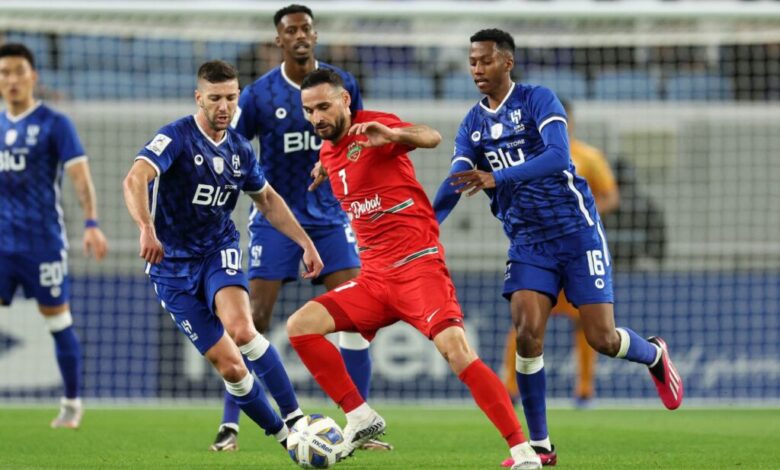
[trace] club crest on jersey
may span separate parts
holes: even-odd
[[[346,156],[347,159],[355,163],[359,158],[362,150],[362,147],[359,142],[353,142],[349,144]]]
[[[14,129],[10,129],[6,132],[5,137],[5,144],[8,146],[12,145],[15,143],[18,136],[18,132]]]
[[[481,133],[478,131],[474,131],[471,135],[471,137],[472,141],[477,142],[481,139]]]
[[[224,166],[225,162],[223,158],[218,156],[217,157],[213,157],[212,161],[214,170],[217,174],[222,174],[224,170]]]
[[[202,165],[204,161],[204,157],[200,154],[196,154],[194,157],[194,163],[198,166]]]
[[[275,112],[275,116],[279,119],[284,119],[287,115],[287,110],[281,107],[279,108],[277,108]]]
[[[503,131],[503,124],[501,123],[497,123],[493,125],[492,125],[490,129],[490,133],[492,138],[495,140],[499,138],[502,135]]]
[[[518,125],[520,124],[522,117],[522,111],[519,109],[515,109],[517,110],[513,110],[510,114],[510,118],[513,123],[513,124]]]
[[[233,172],[234,176],[238,177],[241,176],[240,165],[240,159],[239,155],[233,153],[232,158],[232,164]]]
[[[39,125],[28,125],[26,131],[26,144],[29,146],[36,145],[38,136],[40,131]]]

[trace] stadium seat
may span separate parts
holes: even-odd
[[[123,38],[92,36],[65,36],[60,39],[60,67],[67,70],[80,71],[94,70],[113,71],[132,71],[132,40]]]
[[[718,74],[704,71],[692,71],[690,72],[679,72],[668,77],[666,81],[666,95],[669,100],[728,100],[733,99],[734,95],[732,85],[729,80]]]
[[[199,64],[200,56],[196,54],[195,44],[191,41],[185,40],[151,39],[137,39],[132,42],[133,62],[133,70],[145,72],[159,72],[170,70],[195,73]]]
[[[454,73],[448,76],[444,77],[442,84],[442,98],[452,100],[477,100],[482,97],[475,85],[470,73],[460,73]]]
[[[656,100],[660,97],[658,80],[654,78],[646,71],[622,70],[601,72],[595,79],[593,85],[594,98],[598,100]]]
[[[21,43],[26,45],[32,52],[36,60],[36,66],[39,68],[49,68],[52,66],[51,55],[51,49],[49,41],[46,35],[42,34],[19,32],[8,32],[5,36],[5,42],[14,43]]]
[[[151,73],[146,76],[146,89],[142,91],[144,97],[163,99],[193,99],[193,95],[196,85],[195,70],[191,73],[183,73],[167,72]]]
[[[378,99],[419,99],[426,98],[430,99],[434,96],[433,83],[431,78],[416,71],[404,69],[387,69],[377,71],[375,76],[365,79],[366,96],[371,98]]]
[[[113,71],[85,71],[74,73],[71,88],[73,98],[79,100],[105,100],[128,99],[137,97],[137,91],[145,85],[144,75],[133,73]]]
[[[531,68],[523,72],[524,79],[521,82],[536,85],[543,85],[553,90],[559,98],[563,99],[578,100],[587,98],[587,82],[584,74],[570,69],[562,68],[545,67],[541,68]]]
[[[241,53],[253,47],[252,43],[229,41],[210,41],[205,43],[205,55],[204,60],[215,60],[217,59],[227,61],[236,67],[238,64],[238,59]]]

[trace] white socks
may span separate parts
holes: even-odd
[[[355,422],[359,422],[363,421],[367,419],[372,415],[373,411],[371,407],[365,402],[353,410],[346,413],[347,422],[350,423]]]

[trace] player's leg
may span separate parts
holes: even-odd
[[[589,407],[594,394],[595,369],[597,360],[597,353],[588,343],[580,317],[579,313],[571,318],[574,324],[574,346],[577,365],[577,376],[575,388],[575,405],[579,408],[585,408]]]
[[[385,309],[383,301],[375,295],[384,291],[381,283],[368,280],[362,275],[306,303],[287,320],[287,332],[292,345],[311,374],[325,392],[346,413],[347,423],[344,429],[345,440],[349,446],[348,453],[384,432],[386,422],[366,402],[349,375],[342,357],[337,348],[325,338],[326,334],[339,331],[365,331],[370,336],[379,328],[396,320],[384,317]]]
[[[666,345],[662,339],[655,337],[646,339],[627,327],[616,328],[614,319],[611,262],[601,227],[598,225],[590,230],[582,231],[572,242],[570,249],[575,254],[565,268],[564,279],[564,287],[573,304],[578,306],[585,335],[590,345],[601,354],[647,365],[662,401],[667,408],[676,409],[681,404],[683,396],[683,383],[670,359]]]
[[[274,435],[278,441],[284,444],[287,434],[287,426],[269,404],[262,387],[253,377],[247,368],[237,347],[225,332],[223,325],[207,305],[204,296],[192,293],[199,292],[200,274],[196,273],[186,278],[152,278],[157,296],[179,329],[206,358],[212,363],[223,379],[227,390],[245,413],[270,435]]]
[[[246,359],[248,364],[252,370],[264,383],[276,402],[285,421],[293,422],[302,415],[292,384],[282,363],[281,358],[277,351],[264,336],[257,332],[250,315],[249,299],[245,287],[237,285],[225,285],[227,281],[217,281],[216,285],[223,285],[213,296],[216,313],[230,336]],[[220,272],[215,276],[221,276]]]
[[[204,356],[209,360],[224,380],[227,392],[232,395],[233,399],[246,414],[262,428],[266,431],[266,435],[273,435],[286,449],[287,427],[279,415],[275,412],[266,399],[264,390],[251,374],[244,363],[241,353],[228,335],[224,334],[219,340],[205,352]]]
[[[82,402],[80,397],[82,382],[82,366],[83,360],[80,342],[75,331],[69,305],[70,287],[67,266],[66,252],[58,250],[34,254],[17,256],[17,271],[26,294],[36,299],[39,311],[42,315],[55,343],[55,354],[64,384],[64,394],[61,400],[59,415],[50,423],[53,428],[78,428],[83,412]]]

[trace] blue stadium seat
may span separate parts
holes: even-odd
[[[22,32],[8,32],[5,36],[5,42],[12,43],[21,43],[27,46],[31,51],[35,58],[37,68],[50,68],[52,64],[51,57],[51,48],[47,37],[43,34]]]
[[[542,67],[540,68],[531,68],[524,72],[525,79],[522,82],[535,85],[542,85],[553,90],[559,98],[563,99],[576,100],[585,99],[587,96],[587,84],[585,75],[580,72],[565,68]]]
[[[433,82],[431,78],[416,71],[405,69],[386,69],[377,71],[375,75],[365,80],[365,87],[367,97],[375,99],[420,99],[424,98],[431,99],[434,97],[433,91]]]
[[[195,76],[196,70],[191,73],[163,72],[147,74],[146,79],[146,89],[142,90],[143,96],[148,98],[169,99],[193,99],[195,89],[197,85]]]
[[[201,58],[196,53],[195,45],[192,41],[160,39],[137,39],[132,42],[133,62],[133,70],[147,72],[159,72],[175,70],[185,73],[190,72],[195,74]]]
[[[669,100],[729,100],[734,98],[732,83],[724,77],[718,74],[704,71],[692,71],[688,72],[679,72],[668,77],[666,81],[666,95]]]
[[[444,77],[442,84],[442,98],[450,100],[479,100],[482,96],[474,83],[473,79],[469,73],[454,73],[448,76]]]
[[[251,43],[230,41],[210,41],[205,43],[205,56],[204,60],[213,60],[220,59],[228,62],[235,66],[237,66],[239,55],[243,52],[248,50],[254,46]]]
[[[72,75],[71,71],[46,69],[38,69],[39,79],[38,85],[48,91],[62,96],[68,98],[72,97]]]
[[[114,37],[88,36],[65,36],[60,39],[60,65],[63,69],[75,71],[101,70],[110,71],[131,71],[133,66],[132,59],[132,40]]]
[[[598,100],[653,100],[660,99],[659,86],[658,81],[645,71],[621,70],[617,71],[609,71],[603,72],[596,77],[594,81],[594,98]]]

